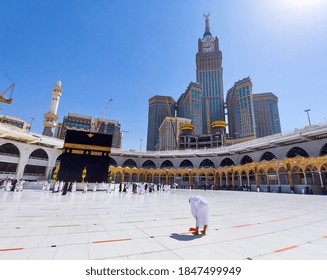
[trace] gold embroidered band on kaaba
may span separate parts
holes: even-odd
[[[104,152],[111,152],[111,147],[98,146],[94,145],[79,144],[69,143],[65,143],[63,148],[69,148],[83,150],[99,151]]]

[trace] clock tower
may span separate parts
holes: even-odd
[[[208,15],[204,15],[205,19],[205,31],[202,39],[198,39],[198,51],[196,55],[196,77],[197,83],[201,84],[203,88],[203,100],[202,104],[203,108],[202,113],[203,111],[203,134],[208,134],[212,133],[211,129],[214,122],[217,123],[217,121],[221,124],[221,128],[225,130],[224,98],[223,87],[223,80],[222,75],[223,71],[222,64],[222,53],[219,49],[219,42],[217,37],[213,37],[210,31],[209,19],[210,13]]]

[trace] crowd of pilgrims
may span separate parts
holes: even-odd
[[[143,182],[143,183],[137,182],[107,183],[103,182],[98,184],[97,182],[90,184],[89,182],[85,182],[77,184],[77,182],[66,182],[57,180],[50,182],[45,180],[42,186],[42,191],[50,191],[53,193],[62,193],[62,195],[66,195],[67,192],[76,192],[79,184],[79,190],[82,183],[82,192],[85,193],[89,191],[94,191],[92,192],[101,191],[109,193],[113,191],[117,190],[122,193],[126,193],[130,192],[134,194],[144,194],[145,192],[168,191],[171,189],[171,185],[167,184],[156,184]],[[25,181],[21,180],[6,179],[0,182],[0,187],[7,191],[22,191]],[[176,183],[172,186],[176,188]]]
[[[118,191],[122,193],[126,193],[130,192],[134,194],[143,194],[146,192],[153,192],[161,190],[166,191],[170,190],[171,186],[167,184],[163,184],[143,183],[137,183],[125,182],[117,184],[118,183],[107,183],[103,182],[99,184],[96,182],[91,184],[88,182],[82,182],[82,192],[86,193],[89,191],[98,192],[96,191],[101,191],[109,193],[118,189]],[[69,182],[57,181],[53,182],[53,186],[47,181],[45,181],[42,190],[45,191],[51,191],[55,193],[60,192],[64,195],[68,192],[77,192],[77,182]]]
[[[0,188],[2,188],[6,191],[21,191],[23,190],[23,186],[25,182],[25,181],[21,179],[19,180],[7,178],[7,179],[0,180]]]

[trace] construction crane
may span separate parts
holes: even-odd
[[[104,120],[104,117],[108,109],[110,104],[113,100],[114,99],[109,99],[109,100],[106,105],[102,114],[100,118],[98,118],[98,122],[96,127],[95,132],[98,133],[102,124]]]
[[[13,99],[11,98],[15,85],[15,84],[12,80],[8,75],[9,74],[3,73],[3,75],[5,75],[12,84],[4,91],[0,93],[0,102],[6,103],[7,104],[11,104]],[[11,90],[10,95],[10,97],[8,99],[4,98],[4,95],[10,90]]]
[[[168,100],[168,97],[166,97],[166,103],[168,115],[170,117],[171,125],[172,123],[172,128],[174,139],[175,145],[175,149],[179,148],[178,147],[177,135],[175,129],[177,129],[177,118],[173,117],[172,116],[171,108],[170,108]],[[175,119],[175,127],[173,124],[173,119]]]
[[[13,99],[11,97],[13,90],[15,86],[15,83],[14,83],[12,84],[11,84],[9,88],[7,88],[4,92],[0,93],[0,102],[7,103],[7,104],[11,104]],[[10,97],[7,99],[4,98],[4,95],[11,89]]]

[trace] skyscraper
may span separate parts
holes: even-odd
[[[176,106],[176,102],[172,97],[168,96],[161,96],[157,95],[149,99],[148,123],[147,140],[147,151],[154,151],[158,143],[159,137],[159,132],[158,130],[165,117],[169,116],[170,117],[175,117]]]
[[[256,138],[255,129],[255,121],[253,105],[252,90],[252,85],[251,78],[247,77],[235,83],[233,87],[229,90],[227,94],[226,101],[228,116],[229,138],[233,139],[244,138]]]
[[[195,83],[191,82],[188,86],[186,90],[180,97],[177,102],[177,117],[191,119],[192,123],[194,127],[194,134],[199,135],[197,134],[202,134],[202,102],[203,98],[202,89],[202,85]]]
[[[281,128],[278,107],[278,97],[269,91],[268,93],[253,94],[253,100],[254,110],[256,125],[256,133],[257,137],[264,137],[269,135],[276,134],[281,132]]]
[[[158,149],[156,150],[177,150],[178,148],[178,141],[182,125],[187,124],[191,124],[191,120],[186,118],[176,117],[166,117],[162,123],[159,128],[159,134]]]
[[[201,84],[203,88],[202,115],[203,113],[203,134],[207,134],[210,133],[210,126],[213,121],[225,121],[224,106],[223,79],[222,74],[223,74],[222,61],[222,53],[219,49],[219,44],[217,36],[214,38],[210,32],[209,19],[210,14],[207,15],[205,15],[205,31],[202,39],[198,39],[198,52],[196,55],[196,77],[197,83]]]

